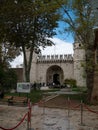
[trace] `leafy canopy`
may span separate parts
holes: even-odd
[[[32,46],[36,46],[38,47],[39,45],[43,46],[50,45],[53,43],[47,39],[47,37],[51,37],[56,34],[54,30],[58,25],[57,21],[59,20],[60,16],[57,11],[60,8],[57,3],[53,1],[43,0],[40,1],[40,0],[18,0],[5,0],[1,2],[0,15],[0,28],[1,36],[1,41],[7,41],[13,45],[16,45],[16,47],[19,47],[24,45],[28,47],[28,48]]]

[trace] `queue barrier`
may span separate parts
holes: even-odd
[[[66,108],[70,107],[70,109],[78,108],[82,106],[84,106],[82,107],[86,109],[84,110],[88,110],[90,112],[98,114],[98,111],[95,111],[88,107],[88,105],[84,104],[82,100],[81,101],[80,103],[74,106],[73,106],[71,101],[68,97],[68,107]]]
[[[66,107],[68,110],[68,117],[70,117],[70,113],[71,109],[76,110],[74,109],[80,110],[80,119],[81,117],[80,122],[81,122],[80,125],[84,125],[83,120],[83,116],[84,110],[88,110],[88,111],[93,113],[98,114],[98,111],[95,111],[88,107],[88,105],[84,104],[82,100],[81,101],[81,102],[76,105],[73,105],[73,104],[69,97],[68,96],[67,102],[67,106]],[[41,100],[37,105],[43,105],[43,114],[45,114],[45,105],[46,101],[45,100]]]
[[[31,115],[32,110],[32,106],[37,105],[43,104],[43,114],[45,114],[45,101],[43,101],[41,100],[40,102],[33,104],[32,105],[29,99],[28,104],[28,112],[26,113],[18,124],[12,128],[7,128],[9,129],[0,126],[1,129],[4,130],[13,130],[20,126],[25,119],[27,119],[27,130],[29,130],[31,127],[31,117],[32,113]],[[70,115],[70,111],[71,109],[75,109],[80,108],[81,114],[81,125],[83,125],[83,109],[84,111],[83,107],[84,108],[90,112],[97,114],[98,114],[98,111],[95,111],[90,108],[85,104],[81,101],[82,102],[78,104],[74,106],[73,106],[71,101],[68,97],[68,102],[67,100],[68,104],[68,108],[67,106],[68,110],[68,118]]]
[[[21,125],[21,124],[27,116],[29,114],[27,113],[26,113],[19,123],[15,126],[12,128],[6,129],[8,128],[4,128],[0,126],[1,129],[4,130],[13,130],[17,128],[17,127]]]
[[[98,114],[98,111],[95,111],[88,107],[88,105],[84,104],[82,100],[81,99],[81,103],[77,104],[78,105],[73,106],[71,101],[68,97],[68,117],[70,117],[70,110],[73,109],[77,109],[77,107],[80,111],[81,117],[80,122],[82,123],[79,125],[84,125],[83,120],[83,114],[84,110],[88,110],[88,111],[93,113]]]
[[[27,130],[29,130],[31,127],[31,114],[32,106],[30,100],[28,102],[28,111],[23,117],[19,123],[15,126],[11,128],[5,128],[1,126],[0,125],[0,129],[5,130],[13,130],[20,126],[26,118],[27,120]]]
[[[86,105],[84,103],[84,107],[90,112],[98,114],[98,111],[95,111],[91,109]]]
[[[95,111],[88,107],[88,105],[84,104],[82,100],[81,101],[81,102],[76,105],[72,105],[72,102],[68,96],[67,103],[68,104],[67,107],[68,108],[72,109],[81,108],[81,106],[90,112],[98,114],[98,111]],[[38,106],[43,105],[44,108],[45,106],[46,101],[42,100],[39,100],[41,101],[32,105],[40,105]]]

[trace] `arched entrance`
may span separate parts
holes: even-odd
[[[46,78],[46,83],[49,84],[53,84],[53,83],[57,85],[59,85],[63,83],[64,76],[63,75],[63,71],[61,67],[56,65],[54,65],[52,66],[47,69]]]

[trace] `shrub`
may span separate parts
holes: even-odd
[[[65,78],[64,83],[65,86],[70,85],[72,87],[77,87],[76,84],[76,80],[74,79],[66,79]]]

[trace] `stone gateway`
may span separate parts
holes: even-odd
[[[76,42],[72,45],[74,45],[74,54],[72,55],[69,54],[65,55],[39,55],[35,53],[33,55],[31,70],[30,75],[30,82],[32,83],[37,82],[35,83],[40,83],[46,85],[53,84],[53,83],[57,85],[63,85],[65,79],[75,79],[77,82],[77,86],[84,87],[86,86],[86,81],[84,73],[85,55],[84,50],[81,44],[77,42]],[[27,51],[27,56],[29,55],[29,51]]]

